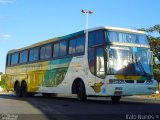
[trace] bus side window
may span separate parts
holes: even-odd
[[[59,53],[60,51],[60,56],[65,56],[67,53],[67,48],[66,50],[67,46],[67,41],[62,41],[64,42],[60,42],[60,49]]]
[[[85,40],[84,36],[82,36],[76,39],[76,53],[80,53],[84,52],[84,47],[85,49],[84,45],[85,47]]]
[[[41,47],[40,52],[40,59],[44,59],[45,57],[45,47]]]
[[[73,54],[76,53],[76,39],[73,39],[69,41],[69,54]]]
[[[103,45],[104,43],[104,32],[102,31],[93,31],[95,32],[90,32],[89,35],[89,47],[95,47],[93,46]]]
[[[11,60],[11,65],[19,64],[18,63],[19,53],[14,53],[13,55],[12,53]]]
[[[11,62],[11,56],[9,54],[7,57],[7,66],[10,66]]]
[[[52,56],[52,46],[51,45],[47,45],[46,47],[45,45],[45,58],[51,58]]]
[[[59,55],[59,46],[60,48],[59,43],[55,43],[57,44],[54,44],[53,51],[53,57],[58,57]]]
[[[51,45],[47,45],[42,47],[41,46],[40,53],[40,59],[44,59],[51,58],[52,48],[52,46]]]
[[[34,61],[34,49],[31,49],[29,52],[29,61]]]
[[[39,60],[39,48],[34,48],[30,50],[29,53],[29,61],[32,61],[30,62],[34,61]]]
[[[85,40],[84,36],[80,36],[80,37],[73,39],[69,41],[69,54],[81,53],[84,52],[85,46]]]
[[[20,52],[20,61],[18,62],[23,63],[28,62],[28,51],[22,51],[24,52]]]
[[[33,55],[34,53],[33,58],[34,61],[39,60],[39,48],[34,48],[34,52]]]

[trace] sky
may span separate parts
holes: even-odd
[[[14,49],[21,48],[41,41],[60,36],[65,35],[79,31],[85,29],[86,23],[86,18],[85,14],[82,14],[81,11],[83,9],[88,10],[92,10],[95,12],[89,16],[89,28],[104,26],[109,26],[129,28],[133,29],[153,27],[156,24],[160,24],[160,0],[0,0],[0,72],[5,72],[5,67],[6,55],[9,50]]]

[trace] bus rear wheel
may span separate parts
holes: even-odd
[[[85,89],[84,85],[82,81],[79,81],[77,87],[78,87],[77,90],[77,96],[78,100],[82,101],[86,101],[86,97],[87,98],[85,93]]]
[[[21,95],[22,97],[26,97],[27,95],[27,86],[26,82],[22,82],[21,87]]]
[[[20,97],[21,95],[21,89],[19,83],[15,83],[14,90],[17,97]]]
[[[113,103],[117,103],[120,102],[121,96],[111,96],[111,98]]]

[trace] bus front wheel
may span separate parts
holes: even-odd
[[[78,83],[77,96],[78,100],[83,101],[85,101],[87,97],[86,97],[84,84],[82,83],[84,82],[80,81]]]
[[[117,103],[120,101],[121,97],[122,96],[111,96],[112,102]]]

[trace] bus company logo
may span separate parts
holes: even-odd
[[[96,83],[92,86],[90,86],[94,89],[95,93],[99,93],[101,90],[101,88],[104,83],[100,82],[101,83]]]

